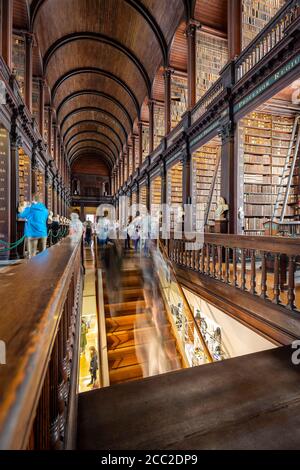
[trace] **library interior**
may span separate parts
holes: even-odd
[[[0,0],[0,450],[47,450],[222,449],[300,449],[300,43],[300,0]]]

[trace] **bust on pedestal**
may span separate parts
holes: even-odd
[[[227,219],[225,215],[228,211],[229,207],[226,203],[224,198],[219,196],[218,200],[218,204],[215,213],[215,223],[213,228],[213,232],[216,233],[227,233],[228,231],[228,223]]]

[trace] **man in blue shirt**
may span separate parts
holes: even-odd
[[[41,251],[44,251],[46,249],[47,237],[47,222],[49,213],[45,205],[41,202],[39,194],[35,194],[33,197],[33,201],[31,205],[23,210],[19,213],[18,218],[26,220],[25,227],[25,232],[24,234],[27,240],[28,245],[29,257],[30,258],[36,255],[39,241],[40,241],[41,245]]]

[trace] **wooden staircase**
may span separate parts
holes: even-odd
[[[149,354],[151,362],[151,347],[158,342],[167,355],[168,371],[182,367],[182,360],[173,335],[171,325],[167,319],[167,314],[158,331],[152,319],[151,313],[146,307],[143,290],[143,278],[141,269],[137,266],[126,269],[125,261],[121,275],[121,291],[116,302],[110,302],[110,297],[106,287],[105,273],[103,279],[107,342],[110,384],[114,384],[139,379],[152,374],[149,362]]]

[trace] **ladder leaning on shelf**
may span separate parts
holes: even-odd
[[[218,174],[219,167],[221,158],[221,146],[220,148],[219,146],[216,160],[216,164],[209,192],[207,204],[204,217],[204,226],[205,228],[208,224],[209,216],[211,208],[213,197],[215,187]]]
[[[276,199],[273,212],[272,221],[279,219],[280,222],[283,222],[285,215],[289,194],[296,163],[297,158],[299,150],[300,138],[300,116],[296,116],[293,127],[291,138],[286,157]],[[294,147],[294,152],[292,152]]]

